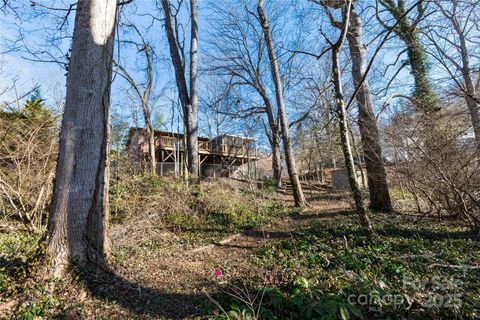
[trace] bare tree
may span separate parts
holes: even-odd
[[[339,60],[339,53],[346,37],[348,31],[350,19],[352,0],[348,0],[346,5],[342,5],[342,16],[341,31],[337,41],[333,43],[325,36],[326,41],[330,44],[327,50],[331,51],[332,63],[332,80],[334,85],[336,108],[335,108],[338,120],[340,132],[341,146],[343,152],[348,179],[352,196],[355,202],[357,214],[363,228],[369,233],[373,232],[366,210],[360,187],[357,179],[348,134],[346,110],[341,77],[341,70]],[[324,4],[326,10],[328,10],[327,5]]]
[[[273,177],[277,182],[277,187],[281,187],[281,171],[280,128],[278,116],[270,97],[264,80],[265,42],[263,35],[256,25],[256,17],[246,8],[246,4],[242,4],[241,11],[219,5],[213,6],[219,20],[216,31],[212,36],[211,44],[214,49],[213,64],[212,69],[233,78],[231,86],[247,86],[253,89],[261,99],[263,105],[241,109],[240,105],[234,112],[243,118],[260,114],[265,114],[267,119],[266,133],[272,152],[272,165]]]
[[[428,74],[427,61],[423,46],[418,35],[418,28],[419,24],[425,16],[425,13],[428,3],[427,1],[418,1],[415,5],[417,9],[415,17],[411,18],[406,15],[407,11],[406,5],[406,1],[382,0],[376,0],[376,14],[378,22],[387,30],[392,30],[401,40],[405,45],[409,64],[411,68],[415,86],[414,85],[413,99],[414,103],[418,110],[426,113],[437,110],[438,99],[432,87]],[[379,4],[392,16],[395,22],[393,26],[390,26],[381,19],[379,12]]]
[[[477,150],[480,150],[480,98],[476,87],[474,78],[476,70],[472,64],[472,58],[478,60],[475,55],[472,46],[478,44],[476,37],[479,33],[473,34],[479,17],[478,10],[480,7],[478,2],[468,2],[456,0],[443,1],[439,0],[434,3],[441,13],[440,20],[433,23],[429,23],[424,33],[429,40],[430,48],[427,52],[438,61],[443,68],[449,75],[464,97],[466,101],[475,135]],[[443,22],[448,20],[448,26]]]
[[[352,3],[350,15],[350,19],[346,36],[349,44],[349,50],[352,63],[352,75],[353,83],[356,89],[356,93],[355,97],[358,104],[358,121],[367,170],[367,176],[370,200],[370,209],[377,211],[384,211],[388,212],[392,210],[384,166],[382,158],[380,140],[375,116],[373,108],[373,101],[368,81],[366,78],[366,66],[365,55],[366,47],[362,38],[362,22]],[[326,1],[322,4],[335,8],[339,8],[343,5],[343,1],[335,0],[333,1]],[[337,28],[341,28],[343,26],[341,22],[336,21],[332,14],[327,10],[327,14],[332,25]]]
[[[306,204],[296,167],[290,135],[290,130],[283,97],[283,88],[276,55],[274,49],[273,42],[267,18],[263,9],[263,0],[258,0],[257,9],[259,19],[265,39],[265,41],[269,58],[272,77],[274,81],[277,106],[280,120],[282,138],[283,142],[286,162],[294,197],[295,205],[301,207]]]
[[[56,124],[58,118],[48,109],[44,105],[40,96],[35,93],[22,106],[0,111],[0,198],[1,216],[14,217],[23,223],[30,230],[41,230],[45,225],[46,212],[52,190],[57,146],[57,136],[58,132]]]
[[[109,212],[108,193],[109,179],[108,153],[109,149],[109,127],[108,123],[110,104],[110,93],[117,1],[113,0],[78,0],[72,44],[72,51],[67,79],[67,91],[59,143],[59,154],[51,210],[48,223],[48,231],[49,237],[48,248],[51,264],[50,271],[57,276],[61,275],[70,261],[81,263],[91,262],[99,264],[103,264],[109,251],[108,237],[107,233]]]
[[[215,75],[202,78],[200,89],[201,90],[200,101],[203,107],[200,109],[207,128],[204,133],[211,139],[221,134],[224,130],[224,126],[229,124],[230,117],[225,111],[224,113],[225,104],[229,104],[231,99],[230,98],[231,85],[221,77]]]
[[[373,108],[373,101],[368,81],[362,79],[365,75],[365,67],[366,69],[365,56],[366,47],[363,42],[362,35],[362,22],[360,17],[352,6],[347,36],[352,66],[352,76],[354,85],[359,88],[356,98],[358,105],[358,122],[362,141],[362,145],[366,164],[370,201],[370,209],[377,211],[391,211],[392,207],[387,184],[385,170],[382,158],[382,152],[376,120]]]
[[[194,174],[195,176],[199,174],[200,166],[200,162],[197,138],[198,132],[198,92],[197,88],[198,56],[198,27],[197,0],[190,0],[190,21],[191,25],[190,50],[190,95],[191,105],[188,114],[188,120],[190,133],[187,135],[188,143],[190,146],[192,154],[189,154],[190,172]]]
[[[145,69],[146,81],[143,83],[137,83],[132,76],[126,69],[125,67],[114,61],[115,66],[118,68],[117,74],[124,78],[134,90],[140,100],[142,108],[147,136],[149,137],[149,168],[152,173],[156,173],[155,133],[152,121],[151,110],[149,105],[153,82],[153,74],[152,51],[150,44],[146,42],[146,41],[137,27],[130,23],[127,27],[132,28],[139,37],[142,43],[136,44],[138,52],[143,52],[146,64]]]
[[[162,0],[161,2],[165,17],[165,28],[171,57],[176,79],[177,87],[184,114],[184,122],[187,144],[187,159],[188,171],[193,178],[198,177],[199,171],[199,156],[198,141],[197,137],[198,133],[198,101],[196,83],[198,62],[197,61],[198,38],[197,5],[196,0],[190,0],[191,14],[190,12],[191,27],[190,64],[190,93],[188,89],[185,72],[184,49],[179,40],[177,19],[178,9],[173,16],[169,0]]]

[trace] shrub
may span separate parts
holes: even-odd
[[[469,121],[465,117],[453,115],[460,114],[459,110],[448,108],[437,113],[424,117],[398,116],[387,131],[389,142],[395,154],[394,178],[392,182],[402,190],[406,189],[416,203],[417,210],[425,214],[435,214],[441,217],[456,220],[464,220],[474,231],[480,231],[480,177],[479,154],[473,139],[465,138],[464,134],[468,131]]]
[[[285,208],[270,200],[263,199],[246,188],[242,189],[238,182],[234,182],[227,179],[209,180],[196,185],[188,185],[183,181],[170,178],[151,175],[137,175],[135,176],[127,176],[113,183],[110,190],[112,218],[112,222],[120,222],[129,219],[148,218],[164,226],[175,225],[195,224],[202,221],[234,228],[239,227],[250,227],[270,221],[272,217],[285,213]]]
[[[28,279],[35,276],[35,272],[39,262],[39,259],[43,252],[43,242],[41,241],[42,235],[41,233],[22,232],[0,233],[0,299],[5,299],[13,296],[23,291],[29,284]]]
[[[50,196],[52,190],[57,148],[57,128],[56,124],[57,118],[52,112],[44,107],[43,102],[39,97],[35,96],[28,100],[22,108],[9,111],[0,111],[0,135],[2,139],[0,146],[0,206],[2,214],[8,218],[12,218],[22,222],[30,229],[40,229],[46,225],[46,214]]]

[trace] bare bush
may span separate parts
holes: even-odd
[[[397,116],[387,131],[387,136],[392,149],[396,174],[394,183],[403,185],[410,192],[416,202],[418,210],[426,214],[437,214],[440,218],[463,219],[473,230],[480,231],[480,169],[474,139],[469,134],[471,130],[467,114],[458,107],[448,107],[441,111],[433,114],[418,116]]]
[[[41,98],[34,98],[26,102],[24,107],[14,110],[0,112],[0,213],[4,218],[13,219],[21,222],[30,229],[37,229],[45,225],[45,219],[51,193],[55,164],[57,147],[55,118],[52,113],[43,107]]]

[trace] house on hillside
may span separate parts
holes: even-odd
[[[223,134],[212,139],[204,137],[198,137],[200,165],[200,175],[206,177],[233,177],[242,178],[246,176],[257,176],[256,167],[257,160],[259,159],[257,149],[256,140],[252,138]],[[184,134],[162,131],[155,131],[155,138],[157,169],[157,174],[162,175],[182,176],[186,170],[186,160],[185,147],[186,143]],[[127,137],[126,150],[128,158],[132,163],[140,164],[149,161],[148,144],[148,137],[144,128],[131,128]]]

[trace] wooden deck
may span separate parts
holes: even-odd
[[[252,159],[257,159],[256,150],[245,146],[235,146],[223,144],[213,144],[208,141],[202,140],[198,140],[199,148],[199,153],[202,155],[216,155],[233,158],[238,157]],[[157,149],[162,150],[171,151],[180,149],[180,151],[184,151],[184,140],[174,137],[161,136],[156,138],[155,144]]]

